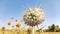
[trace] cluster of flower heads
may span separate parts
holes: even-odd
[[[21,26],[20,22],[17,22],[15,26],[19,28]],[[9,21],[8,23],[9,27],[11,24],[13,28],[14,27],[14,23],[13,25],[12,22]]]
[[[20,21],[19,22],[17,18],[15,19],[16,23],[15,26],[18,28],[21,26]],[[8,23],[9,26],[13,25],[11,26],[14,27],[14,25],[10,20]],[[12,18],[13,19],[14,19],[13,15]]]
[[[42,23],[43,20],[44,22],[44,13],[42,9],[40,8],[29,8],[25,14],[23,15],[23,19],[26,24],[32,26],[39,25],[37,24]]]

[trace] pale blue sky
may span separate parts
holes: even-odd
[[[37,7],[40,3],[42,8],[43,8],[45,15],[45,21],[42,23],[46,25],[46,27],[52,24],[55,24],[60,26],[60,0],[0,0],[0,29],[3,25],[4,26],[7,28],[9,27],[7,24],[8,21],[11,20],[11,16],[15,16],[14,17],[19,19],[20,21],[22,18],[22,14],[26,12],[26,8],[27,9],[30,7]]]

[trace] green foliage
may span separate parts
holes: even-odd
[[[58,24],[57,26],[54,24],[50,25],[52,26],[48,26],[48,29],[44,31],[56,32],[59,32],[60,30]]]

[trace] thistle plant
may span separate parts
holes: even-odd
[[[28,34],[31,34],[33,28],[30,26],[27,31],[28,31]]]
[[[17,18],[15,19],[16,25],[13,24],[10,20],[8,23],[8,25],[12,27],[13,34],[16,34],[16,30],[15,32],[14,27],[16,26],[17,32],[17,34],[19,34],[20,27],[21,25]],[[14,16],[12,16],[11,18],[13,21],[14,17]],[[9,32],[10,34],[10,29]]]
[[[14,16],[12,16],[11,18],[13,21],[14,17]]]
[[[18,28],[17,34],[19,34],[20,30],[20,26],[21,26],[20,22],[17,22],[16,25],[17,30]]]
[[[33,27],[33,26],[35,26],[42,23],[43,22],[45,18],[44,17],[44,13],[42,9],[40,8],[29,8],[25,14],[23,16],[23,20],[25,23],[26,24]],[[32,30],[32,34],[34,34],[34,30]],[[34,29],[35,28],[33,28],[33,29]]]
[[[13,34],[15,34],[14,25],[13,23],[12,25],[12,30]]]
[[[16,17],[15,21],[17,22],[18,20]]]
[[[5,27],[2,27],[2,34],[5,34]]]
[[[8,23],[9,27],[11,25],[11,21],[9,21]]]
[[[21,26],[20,22],[17,22],[16,25],[17,29],[18,28]]]
[[[10,27],[12,22],[10,20],[7,24],[8,24]],[[10,29],[9,32],[10,34]]]

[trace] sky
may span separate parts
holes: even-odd
[[[41,6],[41,7],[43,10],[45,14],[45,20],[42,24],[42,25],[46,25],[45,28],[48,28],[48,26],[53,24],[58,25],[60,26],[60,0],[0,0],[0,28],[4,26],[4,27],[9,28],[9,26],[7,24],[8,21],[11,21],[15,24],[14,20],[11,19],[11,16],[14,16],[14,18],[19,18],[17,19],[21,20],[23,16],[21,15],[25,13],[27,9],[33,7],[37,7]],[[24,23],[21,25],[26,25]],[[40,27],[40,26],[39,25],[39,27]]]

